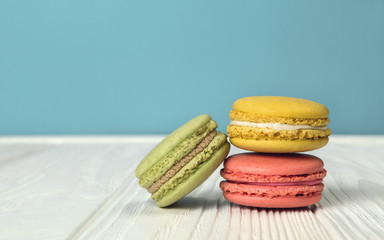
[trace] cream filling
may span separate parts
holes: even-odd
[[[278,131],[285,130],[297,130],[304,129],[321,130],[325,130],[329,127],[325,126],[320,126],[300,125],[292,125],[288,124],[272,123],[258,123],[242,121],[238,121],[232,120],[231,122],[230,120],[230,125],[237,126],[246,126],[258,128],[264,128],[278,130]]]

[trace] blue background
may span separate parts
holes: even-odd
[[[167,1],[94,1],[67,0],[63,1],[41,0],[32,1],[0,0],[0,134],[149,134],[168,133],[197,114],[208,113],[219,123],[219,129],[224,131],[229,121],[228,114],[234,101],[240,97],[260,95],[277,95],[307,98],[324,104],[330,109],[331,127],[333,133],[370,134],[384,133],[384,0],[311,0],[187,1],[183,0]]]

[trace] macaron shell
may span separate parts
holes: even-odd
[[[210,159],[201,165],[191,176],[162,198],[156,202],[159,207],[165,207],[170,205],[174,203],[185,196],[192,191],[202,183],[213,173],[226,157],[228,155],[230,148],[230,144],[227,142],[213,154]]]
[[[305,99],[288,97],[276,96],[255,96],[251,97],[247,97],[239,99],[233,103],[233,110],[251,113],[261,115],[283,117],[308,118],[327,118],[329,113],[328,109],[322,104],[309,100]]]
[[[279,197],[271,198],[261,197],[250,195],[243,195],[239,193],[224,192],[223,195],[227,200],[233,203],[246,206],[265,208],[292,208],[309,206],[319,202],[323,196],[319,195],[308,197]]]
[[[329,140],[327,136],[324,138],[310,140],[257,140],[237,138],[230,138],[230,142],[235,146],[242,149],[251,151],[269,153],[289,153],[309,151],[321,148],[327,144]]]
[[[167,154],[173,149],[180,143],[187,138],[196,132],[200,128],[206,124],[211,120],[212,120],[210,116],[206,114],[204,114],[194,118],[183,125],[174,131],[161,141],[140,163],[136,169],[135,172],[136,177],[139,178],[147,171],[153,166],[163,157]]]
[[[275,154],[253,153],[242,153],[233,155],[227,158],[224,163],[224,168],[229,171],[237,173],[274,176],[275,175],[288,175],[292,176],[299,175],[315,173],[319,172],[323,170],[324,165],[323,161],[319,158],[315,156],[307,154],[295,153],[297,154]]]

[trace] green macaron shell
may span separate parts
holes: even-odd
[[[161,159],[165,156],[184,140],[189,137],[213,119],[208,115],[204,114],[194,118],[177,129],[170,134],[159,143],[141,162],[135,170],[135,174],[137,178],[141,178],[143,174],[149,170],[153,166]]]
[[[228,154],[229,148],[229,144],[227,141],[227,137],[224,133],[219,132],[207,147],[190,161],[173,177],[161,186],[159,190],[152,194],[152,198],[157,202],[158,206],[163,207],[171,204],[187,194],[202,183],[220,164]]]
[[[174,203],[188,194],[200,185],[217,169],[228,154],[230,149],[230,144],[227,142],[219,148],[211,157],[208,161],[203,162],[196,170],[196,171],[172,190],[168,191],[166,195],[162,198],[156,201],[156,204],[160,207],[166,207]]]
[[[144,188],[148,188],[169,170],[174,164],[178,162],[190,152],[194,149],[196,145],[202,141],[207,135],[217,128],[217,123],[212,120],[199,129],[191,136],[183,141],[172,150],[171,152],[161,159],[151,168],[145,173],[140,177],[139,185]]]

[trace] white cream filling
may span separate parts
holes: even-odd
[[[300,125],[292,125],[288,124],[272,123],[258,123],[242,121],[236,121],[232,120],[231,122],[230,120],[230,125],[237,126],[246,126],[258,128],[264,128],[278,130],[278,131],[285,130],[295,130],[304,129],[321,130],[325,130],[329,127],[325,126],[320,126]]]

